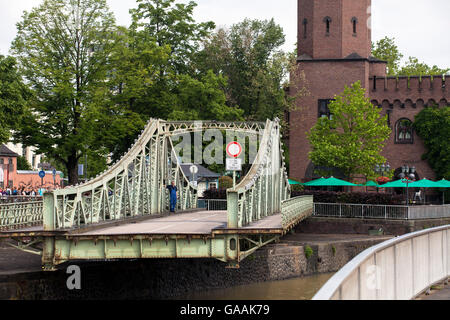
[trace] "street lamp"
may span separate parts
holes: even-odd
[[[378,165],[378,163],[375,167],[375,172],[379,174],[383,175],[391,170],[391,166],[388,164],[384,164]]]
[[[408,190],[409,183],[411,183],[415,181],[415,175],[416,169],[414,166],[410,168],[408,165],[404,165],[403,167],[402,165],[402,171],[399,175],[400,179],[401,177],[402,182],[406,183],[406,188],[407,192],[406,197],[406,205],[408,205],[409,197],[409,188]]]

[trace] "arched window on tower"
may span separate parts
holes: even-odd
[[[353,29],[353,35],[356,35],[357,33],[357,27],[358,19],[356,17],[352,17],[351,21]]]
[[[303,37],[306,38],[307,38],[307,26],[308,22],[306,18],[303,21]]]
[[[404,118],[397,121],[395,129],[396,139],[396,143],[403,144],[412,144],[414,143],[413,138],[413,124],[411,120]]]
[[[326,35],[329,35],[330,31],[331,20],[332,19],[328,16],[324,18],[324,22],[326,26]]]

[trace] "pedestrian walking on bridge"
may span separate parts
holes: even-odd
[[[169,184],[167,187],[168,191],[169,189],[170,201],[170,212],[175,212],[176,205],[177,201],[177,188],[175,184],[175,181],[172,181],[170,186]]]

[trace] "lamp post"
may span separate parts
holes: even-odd
[[[402,165],[402,171],[399,175],[399,176],[405,184],[406,182],[406,191],[407,189],[406,196],[406,205],[408,205],[409,199],[409,188],[408,190],[409,183],[411,183],[415,181],[415,173],[416,169],[414,166],[410,168],[408,165],[404,165],[403,167]],[[404,181],[403,179],[407,178]]]
[[[387,173],[390,172],[391,168],[391,166],[387,163],[388,164],[384,164],[378,165],[378,163],[375,167],[375,172],[381,176],[384,177],[386,172]],[[378,193],[378,189],[377,187],[377,191]]]

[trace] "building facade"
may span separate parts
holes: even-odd
[[[44,188],[48,190],[62,187],[61,171],[57,171],[55,177],[52,171],[45,171],[45,177],[42,179],[39,175],[39,170],[27,171],[17,170],[17,160],[18,154],[3,144],[0,144],[0,189],[14,188],[19,189],[23,189],[27,191],[34,189]]]
[[[413,130],[412,125],[415,116],[424,108],[436,105],[445,106],[450,104],[450,76],[438,76],[388,77],[386,71],[387,63],[371,57],[371,35],[370,14],[371,0],[298,0],[298,54],[296,74],[291,75],[290,95],[297,96],[302,87],[306,87],[310,94],[299,96],[296,100],[296,107],[289,115],[290,130],[289,134],[290,166],[290,178],[306,181],[316,178],[314,172],[315,167],[308,157],[308,153],[311,149],[306,134],[315,124],[318,118],[330,115],[328,105],[335,95],[342,93],[345,87],[359,81],[373,104],[380,108],[381,115],[388,115],[388,124],[393,131],[382,153],[396,173],[400,172],[403,165],[414,166],[417,171],[416,178],[435,179],[435,174],[426,161],[421,158],[426,150],[423,142]],[[302,83],[296,83],[297,79],[301,79]]]

